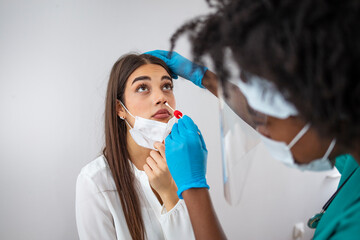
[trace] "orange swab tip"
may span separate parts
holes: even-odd
[[[173,115],[178,119],[180,119],[183,115],[180,111],[176,110],[175,110],[166,102],[165,101],[165,105],[170,108],[173,112]]]
[[[180,119],[183,115],[180,111],[176,110],[175,110],[173,114],[174,114],[174,116],[178,119]]]

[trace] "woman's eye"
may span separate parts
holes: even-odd
[[[163,90],[167,90],[168,91],[173,89],[173,85],[169,83],[165,84],[164,83]]]
[[[148,91],[148,86],[144,84],[141,84],[141,85],[137,87],[136,92],[141,92],[139,93],[143,92]]]

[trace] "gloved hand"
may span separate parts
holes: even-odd
[[[165,62],[172,72],[172,77],[177,80],[177,75],[189,80],[199,87],[204,88],[202,84],[202,80],[204,75],[208,68],[194,63],[175,52],[170,53],[169,51],[161,50],[155,50],[144,53],[147,54],[152,55],[163,60]]]
[[[207,159],[207,151],[205,143],[200,131],[191,118],[185,115],[173,126],[171,134],[165,139],[165,153],[168,167],[173,178],[178,188],[177,194],[182,200],[182,192],[191,188],[209,188],[205,178]]]

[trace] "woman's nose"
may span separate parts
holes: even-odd
[[[154,101],[156,105],[160,104],[164,104],[167,100],[167,98],[163,92],[164,91],[158,91],[154,93]]]

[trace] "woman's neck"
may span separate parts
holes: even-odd
[[[129,155],[131,161],[135,166],[138,169],[142,171],[143,171],[143,167],[146,162],[146,158],[149,157],[151,149],[145,148],[138,145],[133,139],[129,132],[128,131],[127,138],[127,143]]]

